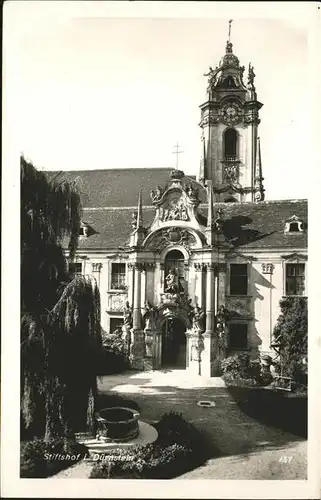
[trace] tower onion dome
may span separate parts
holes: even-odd
[[[238,69],[239,67],[239,61],[238,57],[233,54],[233,45],[231,42],[227,41],[226,46],[226,52],[224,56],[221,60],[219,65],[221,69],[226,68],[234,68]]]

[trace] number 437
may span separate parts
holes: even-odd
[[[279,462],[286,464],[291,462],[293,458],[293,456],[284,456],[284,455],[279,457]]]

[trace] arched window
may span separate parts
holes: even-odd
[[[230,128],[225,131],[224,136],[224,155],[225,159],[236,159],[237,151],[237,133],[235,129]]]

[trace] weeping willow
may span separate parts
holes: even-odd
[[[81,276],[72,279],[68,274],[67,267],[62,245],[69,244],[69,259],[74,257],[77,246],[81,215],[80,197],[76,185],[58,181],[59,177],[51,180],[42,172],[37,171],[32,164],[21,158],[21,370],[21,400],[22,428],[27,436],[44,436],[47,441],[56,436],[70,436],[76,431],[92,429],[96,389],[95,361],[97,350],[101,346],[100,323],[100,297],[95,279]]]

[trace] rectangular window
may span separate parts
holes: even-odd
[[[286,295],[304,295],[305,291],[305,263],[299,264],[286,264]]]
[[[82,274],[82,263],[69,263],[69,272],[72,274]]]
[[[229,348],[232,349],[247,349],[248,345],[247,333],[247,329],[248,325],[245,323],[233,323],[229,324]]]
[[[247,264],[230,264],[230,295],[247,295],[248,291],[248,268]]]
[[[111,288],[114,289],[125,289],[126,285],[126,267],[125,263],[112,263],[111,284]]]

